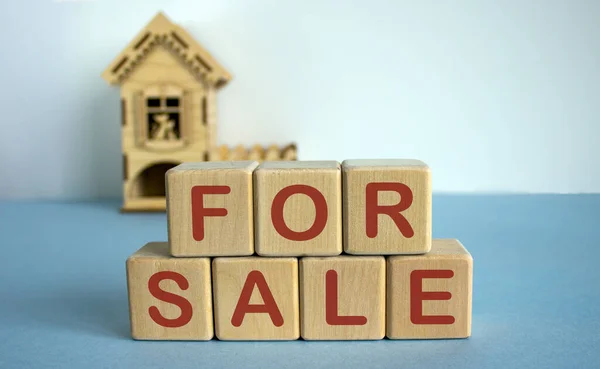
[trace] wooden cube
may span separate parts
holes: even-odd
[[[302,161],[284,162],[266,162],[261,164],[254,173],[256,224],[256,253],[263,256],[339,255],[342,251],[341,165],[335,161]]]
[[[447,338],[465,338],[470,336],[471,332],[473,259],[469,253],[459,241],[454,239],[433,239],[431,252],[425,255],[401,256],[392,256],[387,258],[387,336],[391,339],[424,339]]]
[[[168,232],[172,255],[185,257],[196,256],[241,256],[254,254],[253,188],[252,173],[259,163],[253,161],[240,161],[238,162],[217,162],[185,163],[169,170],[166,175],[167,191]]]
[[[301,333],[302,337],[307,340],[373,340],[382,339],[385,334],[385,295],[386,287],[385,258],[380,256],[339,256],[335,257],[305,257],[300,260],[300,287]]]
[[[181,259],[170,257],[167,242],[154,242],[146,245],[129,257],[126,264],[129,298],[131,334],[134,339],[143,340],[209,340],[214,336],[213,323],[212,296],[210,273],[210,262],[208,258]]]
[[[430,170],[426,164],[417,160],[390,159],[388,160],[347,160],[342,163],[343,179],[344,233],[344,251],[350,254],[366,255],[424,254],[430,250],[432,233],[432,195]]]
[[[213,280],[216,336],[222,340],[294,340],[299,338],[298,266],[297,258],[272,258],[254,257],[226,258],[213,259]]]

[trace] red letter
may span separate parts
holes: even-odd
[[[204,194],[229,194],[231,190],[229,186],[193,186],[191,192],[192,229],[194,240],[199,241],[204,240],[204,217],[211,216],[216,217],[220,216],[223,217],[228,214],[227,210],[223,208],[204,208],[203,197]]]
[[[411,297],[410,310],[411,322],[414,324],[452,324],[455,322],[455,318],[450,315],[443,315],[437,316],[433,315],[429,316],[423,316],[422,310],[423,300],[450,300],[452,296],[450,292],[426,292],[422,291],[422,281],[426,278],[452,278],[455,273],[451,270],[415,270],[411,272],[410,281],[410,299]]]
[[[373,238],[377,236],[378,230],[378,214],[385,214],[391,217],[403,236],[409,238],[413,237],[414,232],[410,224],[406,218],[399,213],[407,209],[411,206],[413,199],[413,194],[410,188],[404,184],[392,182],[378,182],[376,183],[368,183],[366,187],[366,233],[369,238]],[[378,191],[392,191],[397,192],[400,196],[400,202],[395,205],[378,205]]]
[[[289,240],[298,241],[305,241],[317,237],[323,230],[327,224],[328,210],[326,200],[321,192],[315,188],[307,185],[292,185],[281,189],[274,198],[271,209],[271,217],[273,225],[277,232],[283,237]],[[285,223],[283,215],[284,204],[288,198],[295,194],[304,194],[310,197],[314,204],[316,213],[314,222],[308,230],[301,232],[296,232],[290,229]]]
[[[157,307],[152,306],[148,309],[151,319],[156,323],[164,327],[176,328],[184,326],[191,320],[193,311],[192,305],[188,300],[181,296],[170,293],[165,291],[160,288],[159,284],[162,280],[169,279],[176,282],[180,289],[185,290],[189,289],[189,284],[186,278],[182,275],[178,273],[170,271],[162,271],[152,275],[148,282],[148,288],[151,295],[160,300],[166,302],[176,305],[181,309],[181,314],[178,318],[172,319],[164,318],[160,313]]]
[[[326,274],[326,322],[330,325],[364,325],[368,322],[366,316],[338,316],[338,276],[336,270],[328,270]]]
[[[237,305],[231,320],[232,325],[236,327],[241,326],[246,313],[268,313],[273,323],[277,327],[284,325],[284,320],[263,275],[260,271],[253,270],[248,275],[239,298]],[[264,303],[263,305],[251,305],[249,304],[255,284],[257,286]]]

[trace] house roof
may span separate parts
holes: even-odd
[[[159,12],[138,34],[127,46],[110,64],[102,74],[102,78],[111,85],[118,85],[124,82],[137,65],[143,62],[144,58],[154,47],[161,45],[167,48],[187,66],[191,73],[217,88],[221,87],[231,80],[231,76],[203,47],[198,44],[188,32],[168,19],[163,13]]]

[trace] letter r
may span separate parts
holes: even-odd
[[[409,238],[414,237],[414,231],[408,220],[400,213],[406,210],[412,205],[413,199],[413,194],[410,188],[406,185],[402,183],[392,182],[374,182],[367,184],[366,189],[365,209],[366,219],[366,233],[369,238],[375,238],[378,233],[378,215],[383,214],[388,215],[393,221],[404,237]],[[378,193],[381,191],[390,191],[397,192],[400,196],[400,201],[394,205],[378,205]]]

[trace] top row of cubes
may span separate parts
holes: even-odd
[[[168,231],[171,254],[178,257],[223,256],[241,256],[256,253],[262,256],[331,256],[346,253],[360,255],[424,254],[430,251],[432,231],[431,174],[428,165],[418,160],[391,159],[387,160],[346,160],[341,164],[335,161],[317,161],[265,162],[261,164],[252,161],[184,163],[168,171],[166,175],[168,224]]]

